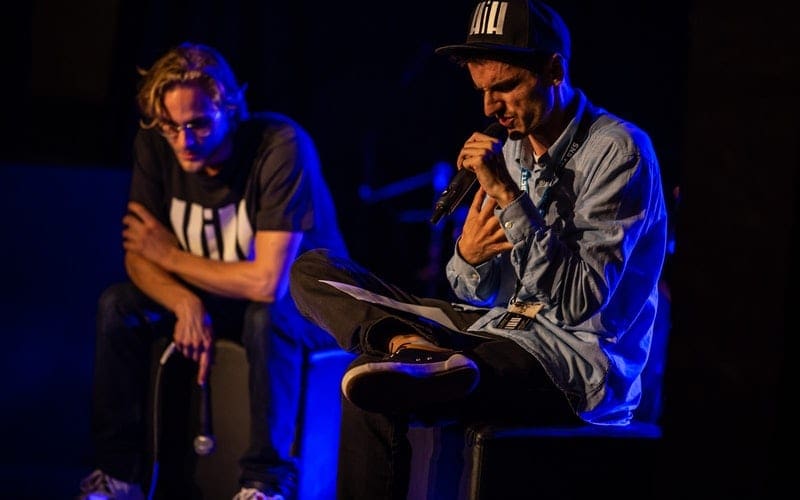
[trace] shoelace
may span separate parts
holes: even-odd
[[[254,488],[244,488],[236,495],[235,500],[283,500],[283,496],[279,495],[270,496]]]
[[[81,493],[90,493],[95,492],[111,495],[111,488],[108,480],[108,476],[100,470],[95,470],[87,477],[80,482]]]
[[[400,345],[395,352],[389,355],[389,359],[394,359],[401,355],[407,354],[403,351],[413,350],[418,351],[414,356],[414,358],[410,361],[421,362],[425,362],[432,361],[433,357],[431,354],[438,351],[430,351],[422,348],[412,347],[413,344],[409,343]]]

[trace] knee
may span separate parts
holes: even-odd
[[[268,331],[271,326],[270,304],[258,302],[251,302],[247,307],[245,311],[244,318],[243,333],[253,332],[262,333]]]
[[[341,258],[331,255],[327,249],[313,249],[305,252],[298,257],[293,264],[290,271],[290,294],[296,300],[298,295],[303,292],[313,290],[320,285],[320,279],[335,279],[333,274],[346,266],[345,260]]]
[[[328,250],[320,248],[309,250],[303,253],[296,258],[291,268],[290,277],[292,283],[304,282],[314,278],[318,275],[320,270],[330,265],[330,258]]]
[[[124,283],[114,284],[103,290],[98,299],[97,306],[97,319],[98,331],[101,332],[116,329],[116,326],[120,326],[130,322],[125,319],[129,316],[128,307],[130,303],[130,293],[128,285]]]
[[[98,311],[105,311],[115,309],[117,304],[124,301],[124,297],[126,294],[126,284],[122,283],[117,283],[109,286],[101,292],[98,301]]]
[[[270,341],[268,336],[278,334],[280,329],[276,327],[274,315],[274,305],[265,303],[253,302],[248,305],[244,315],[244,322],[241,337],[242,343],[246,350],[253,350],[260,351],[264,350]]]
[[[170,324],[175,320],[166,310],[146,297],[133,283],[125,282],[111,285],[101,292],[97,304],[96,324],[97,334],[106,335],[137,332],[144,328],[156,328],[163,324]]]
[[[319,285],[319,279],[323,276],[322,270],[330,265],[330,260],[327,249],[313,249],[305,252],[296,258],[290,270],[290,281],[289,285],[291,297],[297,302],[302,302],[305,292]]]

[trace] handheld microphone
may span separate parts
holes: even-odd
[[[451,214],[474,185],[477,179],[475,173],[470,170],[460,167],[434,205],[433,212],[430,222],[435,224],[445,215]],[[493,122],[482,132],[485,134],[504,141],[506,135],[506,129],[497,122]]]
[[[211,429],[211,410],[208,383],[206,382],[200,386],[201,395],[200,402],[200,420],[199,424],[200,430],[198,434],[193,441],[193,445],[195,453],[200,456],[206,456],[213,452],[215,448],[215,441]]]

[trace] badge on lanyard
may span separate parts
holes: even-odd
[[[509,306],[508,311],[500,319],[497,326],[502,329],[509,330],[528,330],[533,323],[533,319],[542,308],[544,304],[537,302],[532,302],[516,301]]]

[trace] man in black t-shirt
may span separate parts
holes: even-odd
[[[325,247],[338,254],[346,255],[331,197],[320,170],[319,160],[312,139],[297,123],[279,113],[248,113],[242,88],[223,57],[211,47],[185,43],[167,52],[142,74],[137,100],[142,117],[134,145],[134,160],[128,212],[122,219],[126,269],[131,282],[114,284],[102,293],[98,308],[92,431],[97,459],[96,470],[81,483],[82,498],[143,498],[142,485],[145,460],[144,413],[150,346],[155,337],[169,336],[177,352],[198,363],[197,383],[202,386],[208,379],[214,339],[223,336],[239,340],[246,350],[249,367],[251,442],[241,461],[241,488],[235,500],[292,498],[297,470],[290,454],[299,400],[303,350],[336,345],[329,336],[299,316],[287,291],[290,265],[305,249]]]

